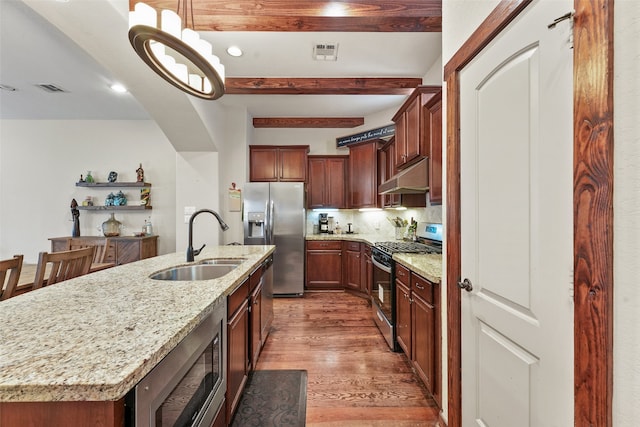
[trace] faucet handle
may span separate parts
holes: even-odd
[[[199,255],[202,250],[206,245],[207,244],[203,244],[200,248],[193,251],[193,255],[195,256]]]

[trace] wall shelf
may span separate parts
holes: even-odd
[[[113,206],[80,206],[80,205],[76,208],[80,210],[99,211],[136,211],[151,210],[153,206],[139,205],[135,205]]]
[[[152,185],[151,183],[143,182],[96,182],[92,183],[84,182],[76,182],[76,187],[115,187],[113,188],[120,187],[133,187],[140,188],[151,187]]]

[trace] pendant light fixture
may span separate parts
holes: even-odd
[[[188,23],[186,1],[184,0],[182,9],[183,15],[182,19],[177,13],[169,10],[162,10],[160,14],[160,21],[158,25],[158,12],[150,6],[144,3],[137,3],[129,15],[129,39],[135,51],[148,66],[172,85],[194,96],[204,99],[213,100],[222,96],[225,90],[224,83],[225,78],[224,65],[220,64],[220,59],[212,53],[212,45],[205,40],[201,39],[197,32],[189,28],[182,28],[182,20]],[[189,0],[191,8],[191,27],[194,27],[192,0]],[[180,12],[180,0],[177,8]]]

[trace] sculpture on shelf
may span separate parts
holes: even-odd
[[[77,201],[73,198],[70,206],[71,210],[73,223],[72,234],[71,232],[72,237],[80,237],[80,228],[79,219],[80,213],[77,207],[78,207]]]
[[[139,167],[136,171],[137,177],[137,182],[144,182],[144,171],[140,162]]]
[[[108,182],[112,183],[116,182],[118,174],[114,171],[111,171],[108,176]]]

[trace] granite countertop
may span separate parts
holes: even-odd
[[[120,399],[131,389],[193,329],[265,259],[275,250],[275,246],[221,246],[207,248],[196,258],[196,262],[215,257],[242,257],[247,259],[227,275],[213,280],[176,282],[152,280],[147,277],[154,272],[177,265],[186,264],[184,252],[159,256],[97,272],[20,295],[0,303],[0,391],[0,401],[111,401]]]
[[[402,253],[398,254],[393,254],[393,259],[418,274],[432,282],[436,283],[440,283],[442,276],[442,254],[409,254]],[[365,234],[332,234],[324,233],[322,234],[311,234],[306,236],[306,240],[329,240],[356,241],[366,243],[370,245],[375,245],[375,243],[393,240],[393,238],[387,235]]]
[[[394,254],[393,259],[417,274],[436,284],[441,282],[442,276],[442,254]]]

